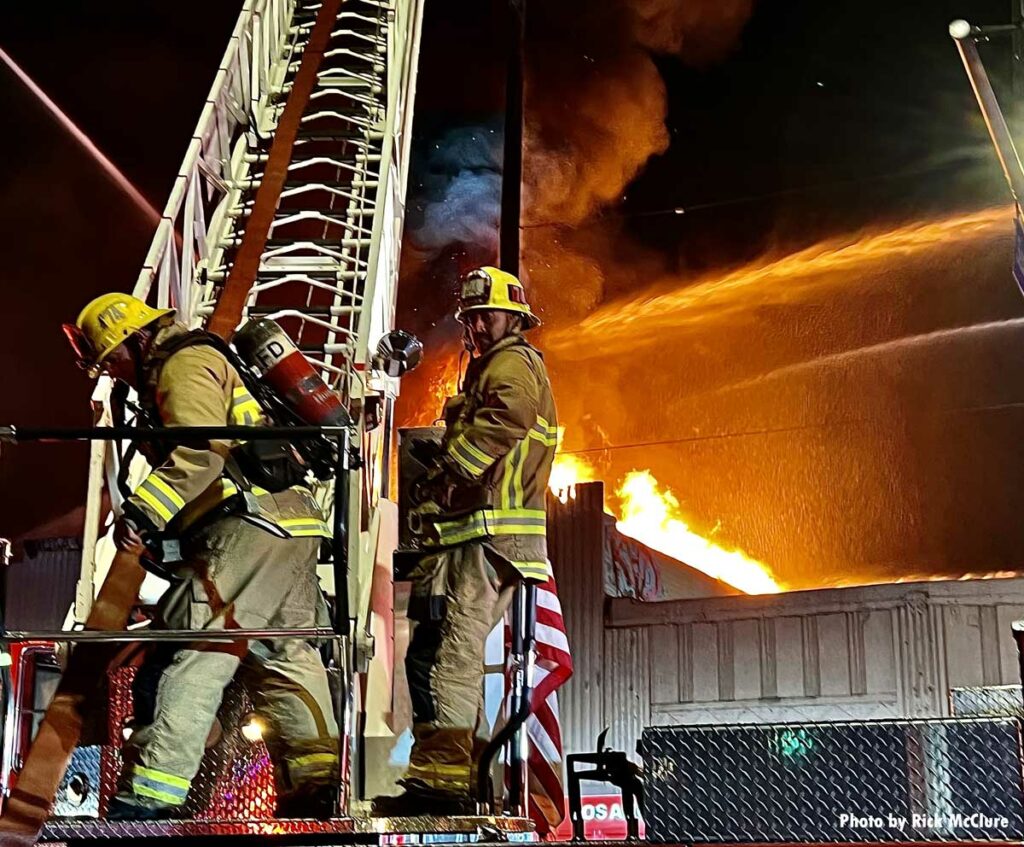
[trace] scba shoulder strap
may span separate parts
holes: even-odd
[[[305,481],[308,468],[296,456],[288,440],[241,442],[233,448],[225,464],[226,473],[241,491],[249,495],[253,488],[261,488],[271,493],[278,493]],[[279,405],[268,401],[268,389],[251,371],[226,341],[200,328],[181,336],[162,346],[158,354],[164,361],[184,349],[199,346],[209,346],[221,353],[238,375],[249,394],[258,405],[262,414],[271,424],[290,425],[292,421],[284,420],[277,413]]]

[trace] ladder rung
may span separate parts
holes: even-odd
[[[341,130],[328,130],[313,128],[300,128],[298,131],[298,137],[306,140],[323,141],[352,140],[358,140],[365,139],[369,132],[357,132]]]
[[[307,180],[289,180],[285,182],[283,190],[291,190],[299,188],[308,187],[311,189],[317,188],[321,188],[325,190],[350,190],[353,186],[351,182],[331,181],[323,181],[319,180],[315,181]]]
[[[357,239],[303,238],[299,239],[291,238],[281,238],[279,239],[268,239],[266,243],[266,249],[271,250],[289,246],[307,245],[316,247],[341,248],[347,245],[352,244],[360,243],[366,239]]]
[[[327,317],[348,315],[359,310],[353,306],[344,306],[334,307],[330,306],[282,305],[269,306],[262,304],[257,304],[247,308],[248,315],[260,317],[279,312],[288,311],[293,311],[314,317]]]

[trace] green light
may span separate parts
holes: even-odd
[[[805,758],[814,747],[814,741],[809,730],[802,728],[798,729],[788,729],[781,732],[778,739],[780,752],[783,757],[791,759]]]

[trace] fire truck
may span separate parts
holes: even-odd
[[[333,548],[325,551],[318,575],[342,625],[323,633],[324,655],[332,680],[344,742],[337,817],[327,821],[274,821],[271,770],[258,723],[242,691],[229,689],[183,820],[163,825],[106,822],[103,818],[121,767],[121,746],[133,730],[132,680],[138,669],[124,666],[109,673],[107,707],[95,726],[87,724],[59,789],[43,841],[152,836],[262,835],[317,832],[376,841],[381,833],[519,831],[529,828],[523,816],[490,814],[458,821],[419,823],[366,817],[366,799],[401,770],[401,745],[389,727],[393,664],[392,558],[396,544],[394,409],[407,336],[393,332],[423,4],[418,0],[245,0],[132,293],[155,307],[172,308],[189,327],[210,329],[221,318],[229,331],[250,318],[276,321],[344,404],[351,422],[338,453],[339,473],[316,492],[335,529]],[[15,785],[35,728],[56,683],[67,645],[83,641],[82,628],[115,554],[108,529],[125,496],[148,472],[144,459],[126,453],[124,440],[92,440],[81,573],[65,632],[38,633],[30,640],[11,634],[2,783],[7,796]],[[92,398],[95,427],[130,427],[134,421],[119,418],[110,380],[101,376]],[[159,581],[147,576],[135,622],[126,637],[146,639],[145,607],[163,590]]]
[[[409,749],[396,733],[393,560],[401,533],[394,411],[401,375],[394,316],[423,0],[245,0],[133,292],[154,306],[171,307],[193,328],[260,318],[276,321],[344,403],[350,417],[334,483],[321,484],[317,494],[337,531],[320,569],[321,583],[334,606],[336,628],[316,633],[322,640],[346,748],[338,778],[338,813],[329,820],[275,820],[272,774],[258,716],[241,689],[229,688],[182,819],[162,822],[111,822],[104,818],[122,766],[122,745],[135,729],[134,664],[118,666],[107,675],[105,707],[84,726],[40,840],[62,842],[268,838],[307,843],[387,843],[526,838],[531,828],[518,797],[481,805],[480,814],[461,818],[393,819],[369,816],[368,799],[394,785]],[[801,613],[797,597],[777,622],[761,609],[747,650],[732,650],[736,629],[727,620],[675,623],[669,614],[638,613],[634,630],[600,632],[599,617],[609,600],[600,584],[601,552],[597,542],[598,572],[583,571],[582,554],[568,574],[595,590],[586,625],[598,630],[592,649],[630,647],[615,673],[638,675],[648,656],[668,658],[658,675],[632,683],[607,702],[643,731],[644,785],[624,754],[605,750],[569,756],[569,793],[577,810],[574,835],[581,838],[586,820],[616,825],[597,830],[606,837],[637,837],[636,803],[646,791],[648,838],[661,843],[819,843],[843,841],[1017,841],[1024,829],[1020,759],[1019,688],[1005,712],[968,703],[953,717],[650,727],[646,688],[669,704],[706,675],[736,688],[733,652],[755,655],[768,706],[778,700],[780,656],[800,655],[810,668],[800,690],[810,698],[820,687],[819,664],[832,654],[817,650],[817,624],[792,625]],[[133,423],[119,418],[110,382],[101,378],[92,398],[95,430],[114,434],[92,440],[81,575],[64,631],[7,634],[3,752],[0,789],[9,798],[66,659],[68,646],[97,636],[81,631],[115,555],[108,528],[124,497],[148,472],[142,458],[129,459],[119,434]],[[953,27],[1016,198],[1024,173],[973,46],[986,33],[959,21]],[[868,675],[863,636],[865,609],[847,613],[828,600],[829,633],[841,616],[851,642],[849,680]],[[145,643],[167,636],[146,628],[146,609],[163,587],[147,577],[133,625],[115,637]],[[617,686],[596,659],[580,672],[583,693]],[[565,511],[566,524],[603,526],[600,502],[585,514],[583,496]],[[612,782],[624,797],[580,797],[579,777]],[[921,611],[917,600],[892,615],[909,627]],[[266,236],[252,254],[253,221],[263,218]],[[914,691],[919,671],[910,665],[898,684]],[[706,647],[713,655],[697,673],[692,657]],[[647,638],[648,617],[659,627],[659,639]],[[719,633],[698,644],[696,628]],[[685,684],[671,675],[686,669]]]

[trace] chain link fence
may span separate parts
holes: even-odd
[[[950,698],[951,714],[960,717],[1013,717],[1024,718],[1024,702],[1021,685],[1003,685],[1001,686],[967,687],[954,688],[950,690]]]
[[[1024,839],[1024,821],[1020,723],[1014,718],[954,718],[950,719],[649,728],[642,733],[641,749],[645,765],[647,838],[651,842],[713,843],[906,842],[1003,841]]]

